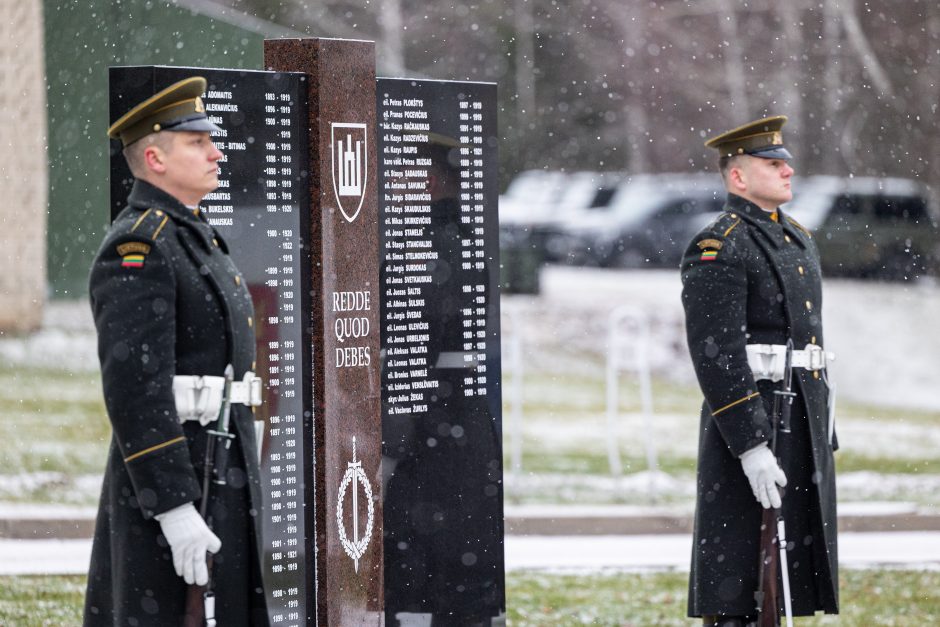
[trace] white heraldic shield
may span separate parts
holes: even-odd
[[[367,132],[365,124],[333,122],[331,126],[331,141],[330,145],[333,185],[336,201],[342,214],[349,223],[353,222],[358,215],[364,200],[367,177]]]

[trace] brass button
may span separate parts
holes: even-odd
[[[812,310],[813,306],[811,302],[810,301],[806,301],[805,305],[807,310]]]
[[[737,215],[734,213],[733,213],[729,215],[731,216],[729,217],[733,218],[737,218]]]
[[[813,374],[814,379],[817,379],[817,381],[820,377],[820,375],[818,371],[814,371]]]
[[[251,327],[253,326],[253,321],[252,317],[249,316],[247,319],[248,326]]]
[[[804,268],[801,266],[799,266],[798,269],[798,271],[800,275],[804,275]]]
[[[251,370],[254,371],[257,369],[257,362],[255,361],[252,362]]]
[[[218,240],[215,238],[213,238],[213,243],[217,248],[219,245]]]
[[[241,279],[239,275],[236,275],[234,279],[235,284],[236,286],[240,286],[241,282]]]
[[[163,214],[162,210],[156,210],[155,214],[159,217],[163,216]]]
[[[811,340],[811,344],[816,344],[816,336],[812,336]]]
[[[789,243],[791,241],[788,235],[785,235],[784,237],[785,241]]]

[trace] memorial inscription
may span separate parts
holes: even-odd
[[[487,624],[504,613],[501,421],[499,378],[499,336],[495,84],[378,79],[377,106],[379,123],[380,215],[383,375],[383,462],[388,486],[385,499],[386,625],[397,625],[414,615],[423,615],[442,625]]]
[[[223,130],[212,138],[223,153],[219,186],[201,205],[206,219],[222,236],[248,283],[254,300],[258,360],[254,370],[264,378],[264,403],[256,413],[265,425],[261,449],[264,505],[262,554],[272,626],[382,624],[396,625],[410,614],[422,614],[443,625],[490,624],[504,615],[502,476],[495,84],[375,79],[373,43],[330,40],[282,40],[265,42],[265,72],[169,67],[111,68],[112,110],[148,97],[155,89],[196,74],[207,77],[206,112]],[[122,157],[112,153],[112,216],[123,207],[132,181]]]
[[[382,510],[380,474],[381,446],[379,370],[378,243],[375,148],[375,51],[373,42],[321,39],[265,40],[265,66],[271,70],[304,72],[308,77],[309,181],[308,192],[312,214],[308,239],[317,255],[310,288],[313,295],[309,314],[314,336],[323,338],[313,349],[313,400],[316,477],[315,538],[317,625],[380,625],[383,605]]]

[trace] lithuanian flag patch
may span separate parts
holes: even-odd
[[[144,265],[145,256],[150,252],[151,248],[149,244],[142,242],[127,242],[116,246],[117,253],[123,258],[121,267],[140,268]]]
[[[702,252],[700,259],[702,261],[712,261],[717,258],[718,250],[706,250]]]
[[[137,253],[132,253],[124,256],[121,266],[123,267],[140,268],[144,266],[145,255]]]

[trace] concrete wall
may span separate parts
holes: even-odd
[[[0,110],[4,114],[0,129],[0,333],[32,331],[40,325],[46,292],[46,221],[47,199],[46,104],[42,7],[41,3],[19,0],[0,0]]]

